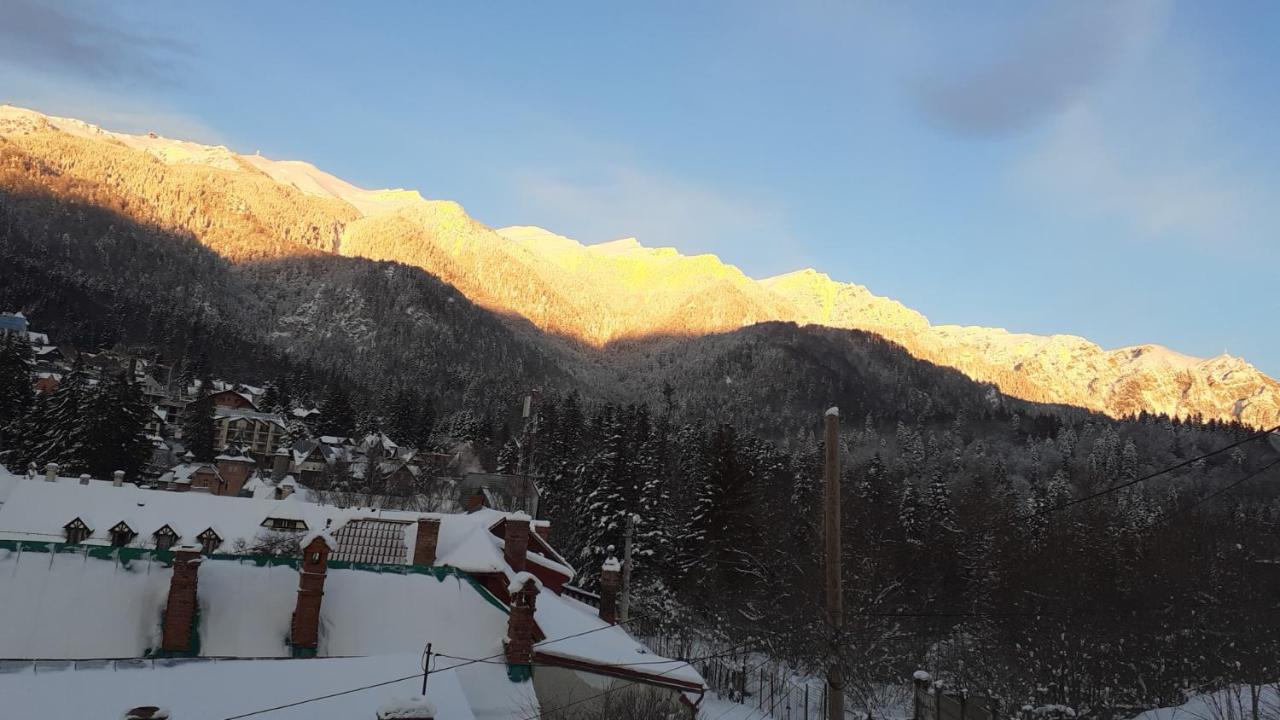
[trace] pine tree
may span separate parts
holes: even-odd
[[[905,543],[913,545],[920,545],[923,541],[923,529],[920,514],[920,501],[914,484],[908,481],[903,489],[899,512],[899,523]]]
[[[46,463],[53,462],[60,464],[62,473],[79,474],[86,470],[83,460],[86,441],[84,417],[85,408],[88,398],[88,380],[81,357],[77,357],[72,367],[46,402],[41,404],[40,411],[30,429],[32,437],[29,449],[25,454],[28,460],[42,466]]]
[[[950,490],[946,479],[940,470],[935,470],[930,480],[929,516],[928,520],[935,529],[953,529],[955,517],[950,494]]]
[[[333,384],[320,407],[320,414],[317,426],[321,435],[344,437],[350,437],[356,429],[356,415],[349,392],[345,384],[339,382]]]
[[[31,348],[25,337],[14,334],[6,334],[0,337],[0,451],[6,451],[10,449],[17,427],[31,410],[33,399],[31,375]]]
[[[85,441],[83,456],[77,464],[85,466],[85,471],[98,478],[108,478],[115,470],[122,470],[130,477],[137,477],[149,461],[151,454],[151,444],[146,435],[145,428],[151,409],[138,386],[124,373],[108,373],[90,395],[83,414]]]
[[[588,578],[593,577],[599,566],[610,553],[609,548],[621,548],[624,530],[629,510],[626,498],[627,490],[627,453],[623,424],[615,407],[606,405],[593,420],[590,434],[595,450],[580,467],[576,484],[586,492],[581,508],[581,534],[579,540],[580,555]]]
[[[192,454],[198,462],[212,462],[216,454],[215,448],[217,432],[216,411],[211,392],[213,385],[212,380],[207,376],[202,379],[200,384],[202,396],[189,403],[184,410],[182,426],[182,439],[185,449]]]

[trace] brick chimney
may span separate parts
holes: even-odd
[[[48,482],[56,482],[59,469],[59,464],[51,462],[46,465],[45,480]]]
[[[184,654],[194,651],[192,644],[197,598],[198,569],[202,560],[199,547],[192,545],[182,545],[174,548],[171,582],[162,625],[162,641],[161,648],[165,653]]]
[[[440,518],[419,518],[417,521],[415,546],[413,555],[412,564],[420,566],[430,566],[435,564],[437,556],[437,550],[440,526]]]
[[[113,472],[113,487],[122,487],[125,474],[124,470],[117,470]]]
[[[290,462],[290,455],[283,447],[278,449],[273,456],[272,473],[272,480],[279,483],[288,473]]]
[[[517,590],[511,593],[512,606],[508,619],[507,636],[505,642],[505,652],[507,663],[513,665],[529,666],[532,664],[536,627],[534,620],[538,590],[537,583],[533,578],[527,578]]]
[[[530,526],[530,517],[522,512],[516,512],[508,516],[505,523],[504,546],[504,554],[507,564],[516,572],[521,572],[525,570]]]
[[[484,497],[482,493],[478,491],[469,495],[464,498],[464,508],[467,513],[471,513],[481,509],[484,505]]]
[[[295,610],[291,621],[290,640],[295,656],[313,656],[318,646],[318,634],[321,603],[327,570],[327,558],[332,549],[329,537],[323,532],[309,539],[303,550],[302,562],[299,571],[299,583]]]
[[[618,611],[618,596],[621,584],[621,565],[615,557],[610,557],[602,564],[600,580],[600,595],[599,618],[611,624],[616,624]]]

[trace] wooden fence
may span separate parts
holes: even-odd
[[[914,720],[998,720],[998,701],[991,697],[966,693],[949,693],[936,686],[929,680],[916,679],[915,683],[914,704]]]

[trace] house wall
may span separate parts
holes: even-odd
[[[545,665],[536,665],[533,672],[533,684],[543,715],[552,715],[556,709],[575,703],[571,710],[584,713],[600,709],[606,698],[612,697],[616,701],[635,693],[647,700],[665,701],[688,712],[688,706],[681,703],[681,694],[674,690],[637,683],[627,680],[592,674],[581,671]],[[587,702],[584,698],[597,696],[606,691],[610,694]]]
[[[226,484],[221,493],[230,496],[237,496],[240,492],[248,478],[252,467],[249,463],[241,461],[229,461],[225,460],[218,462],[219,473]]]

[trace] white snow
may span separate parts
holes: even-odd
[[[407,565],[416,543],[416,520],[425,516],[441,520],[436,564],[471,572],[510,572],[502,553],[502,540],[488,530],[508,515],[490,508],[465,515],[335,507],[307,502],[296,493],[286,499],[225,497],[201,493],[148,490],[129,484],[116,488],[108,481],[95,481],[83,487],[76,478],[61,478],[51,483],[10,474],[0,467],[0,539],[28,542],[64,542],[63,526],[78,516],[93,531],[87,544],[110,544],[109,528],[124,520],[137,535],[130,546],[144,548],[154,547],[153,532],[167,524],[179,535],[178,542],[193,543],[201,532],[210,527],[224,540],[217,552],[230,553],[238,539],[252,546],[257,536],[268,529],[262,524],[269,518],[301,520],[308,526],[299,536],[328,527],[331,533],[354,519],[377,519],[403,523]],[[572,577],[572,569],[530,552],[529,560]]]
[[[544,587],[541,580],[531,573],[523,571],[513,575],[508,586],[508,593],[514,594],[524,588],[527,583],[532,582],[537,590],[541,591]]]
[[[621,572],[621,563],[616,557],[609,557],[602,565],[602,571],[607,572]]]
[[[832,416],[839,417],[839,410],[837,406],[832,406],[825,412],[825,416]]]
[[[1133,720],[1204,720],[1208,718],[1248,718],[1252,715],[1250,688],[1236,685],[1210,693],[1197,694],[1180,706],[1155,709],[1137,715]],[[1259,703],[1265,717],[1268,710],[1280,707],[1280,683],[1271,683],[1261,688]]]
[[[411,696],[407,698],[396,698],[382,704],[377,711],[377,720],[395,720],[403,718],[415,719],[430,718],[435,718],[437,712],[434,704],[422,696]]]
[[[712,720],[771,720],[772,716],[768,712],[751,705],[736,703],[726,698],[722,698],[714,692],[707,692],[699,705],[699,718],[708,718]]]
[[[535,612],[535,620],[548,639],[535,645],[535,652],[598,664],[623,665],[634,671],[690,683],[703,684],[702,678],[689,663],[666,659],[652,653],[642,644],[633,638],[619,625],[610,625],[599,618],[596,609],[544,589],[538,596]]]
[[[377,708],[395,699],[421,690],[420,653],[371,657],[297,660],[220,661],[200,660],[143,662],[90,669],[28,669],[0,674],[0,695],[4,696],[5,717],[82,718],[119,717],[127,710],[144,704],[167,707],[177,720],[215,720],[406,676],[404,681],[275,711],[263,716],[278,720],[328,720],[373,719]],[[428,697],[437,711],[438,720],[465,720],[521,717],[539,708],[528,683],[515,685],[503,676],[480,705],[491,709],[488,713],[475,713],[459,670],[443,670],[429,676]]]
[[[299,547],[304,549],[310,546],[317,539],[323,541],[328,548],[330,552],[336,552],[339,546],[338,542],[332,533],[331,529],[336,531],[336,528],[326,527],[318,530],[314,530],[304,536],[299,542]]]
[[[0,559],[0,603],[5,619],[0,624],[0,658],[41,658],[139,657],[148,649],[159,645],[160,622],[170,583],[171,571],[159,563],[135,562],[126,567],[110,561],[94,559],[81,554],[67,553],[12,552]]]

